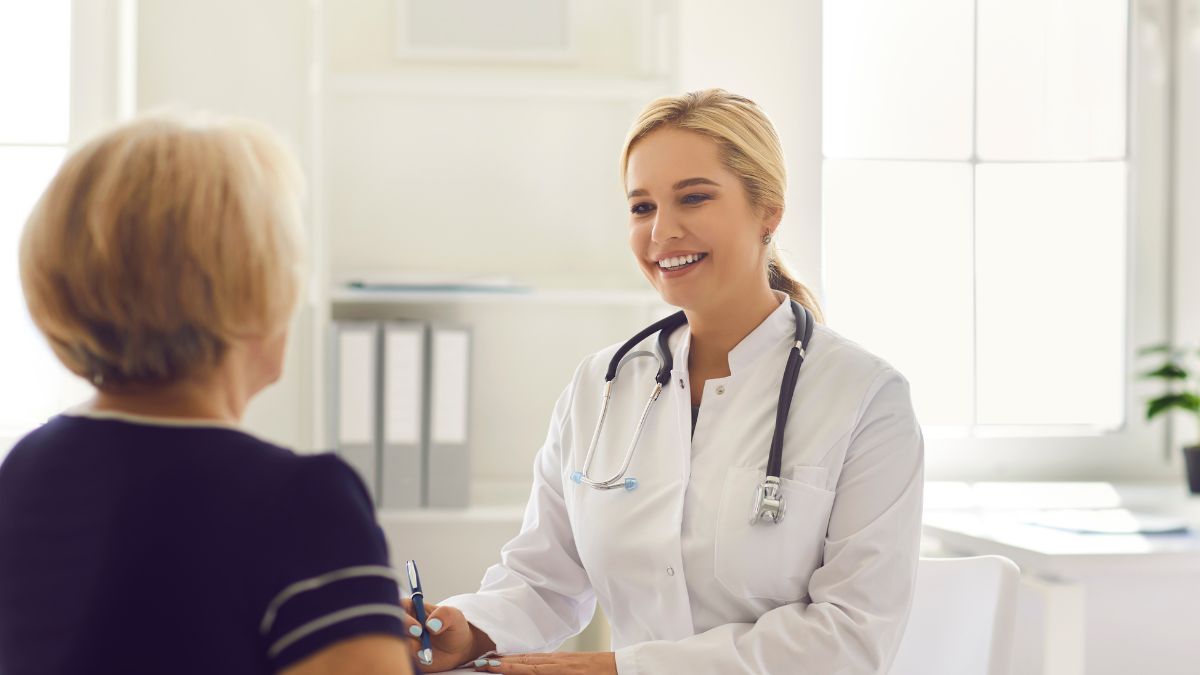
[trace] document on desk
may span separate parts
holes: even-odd
[[[1183,534],[1189,531],[1188,523],[1184,519],[1168,515],[1132,512],[1126,509],[1053,509],[1032,512],[1021,518],[1022,522],[1035,525],[1084,534]]]

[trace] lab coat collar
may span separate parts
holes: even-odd
[[[791,310],[790,297],[779,291],[774,292],[781,303],[767,318],[732,349],[728,355],[728,360],[731,376],[750,366],[773,346],[783,341],[793,342],[795,334],[795,318]],[[677,332],[671,339],[675,365],[673,370],[686,374],[691,341],[690,326],[685,326],[685,330]]]

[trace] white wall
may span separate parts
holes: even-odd
[[[794,267],[801,281],[821,297],[823,288],[820,276],[821,244],[821,76],[822,17],[820,0],[762,0],[754,2],[724,2],[720,0],[685,0],[680,3],[678,66],[679,91],[717,86],[749,97],[761,106],[775,125],[784,149],[788,176],[787,204],[779,241],[781,250]]]
[[[1178,135],[1175,145],[1176,157],[1174,259],[1174,338],[1177,343],[1195,345],[1200,344],[1200,192],[1196,186],[1200,185],[1200,0],[1179,0],[1179,19],[1176,40],[1178,63],[1176,98],[1176,122]],[[1200,432],[1194,419],[1180,415],[1175,419],[1173,448],[1200,443]]]
[[[251,117],[266,123],[282,134],[302,158],[306,155],[308,141],[306,130],[310,110],[307,87],[311,27],[308,3],[289,0],[179,2],[175,0],[139,0],[137,30],[137,111],[168,107],[193,109]],[[312,374],[306,352],[309,348],[311,309],[305,309],[296,317],[283,379],[260,395],[247,410],[246,426],[267,439],[301,450],[311,447],[309,385]]]
[[[402,61],[393,56],[392,0],[374,0],[352,3],[327,3],[325,37],[328,68],[324,146],[332,277],[337,281],[360,271],[425,272],[508,277],[522,282],[558,286],[641,288],[644,284],[626,247],[626,216],[616,161],[628,126],[642,104],[657,92],[641,84],[650,57],[642,53],[637,27],[646,2],[578,3],[578,61],[568,64],[443,63]]]

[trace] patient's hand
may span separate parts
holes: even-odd
[[[574,653],[561,653],[529,654],[499,657],[492,657],[492,661],[499,661],[499,666],[484,666],[476,669],[481,672],[501,673],[511,675],[617,675],[614,652],[596,652]]]

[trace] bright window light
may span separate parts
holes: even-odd
[[[6,453],[12,442],[61,410],[81,401],[90,394],[90,387],[69,372],[58,362],[28,316],[19,280],[18,253],[20,235],[30,212],[64,158],[68,138],[69,116],[71,18],[69,0],[0,0],[0,95],[5,103],[0,106],[0,315],[5,331],[0,361],[0,459]]]
[[[838,0],[824,3],[823,238],[826,307],[832,327],[889,361],[910,379],[917,415],[929,430],[978,437],[1053,437],[1091,435],[1119,429],[1125,420],[1127,301],[1128,164],[1126,160],[1128,0],[903,0],[881,3],[864,0]]]
[[[831,326],[890,362],[905,375],[921,374],[910,382],[918,419],[930,425],[969,425],[972,421],[972,313],[971,166],[963,163],[828,161],[823,169],[825,308]]]
[[[1125,156],[1126,109],[1127,7],[1126,0],[979,0],[978,151],[982,160],[1060,160],[1119,159]]]
[[[70,61],[70,0],[0,0],[0,101],[0,144],[49,144],[66,145],[69,121]]]
[[[838,0],[824,3],[823,90],[824,153],[829,158],[914,158],[967,159],[972,152],[973,3],[960,0]]]
[[[1126,173],[1123,162],[1102,163],[981,165],[977,169],[976,255],[978,324],[979,425],[1089,425],[1112,431],[1122,423],[1124,378]]]

